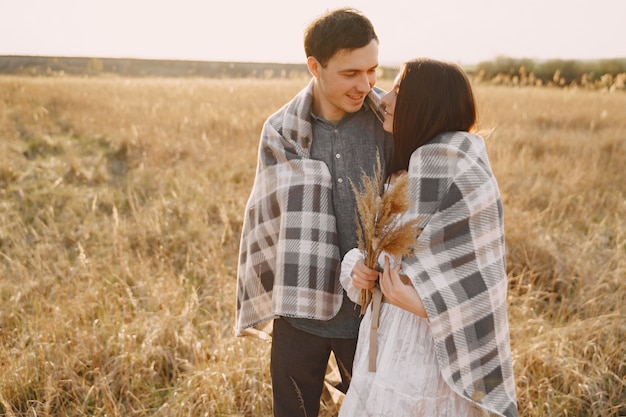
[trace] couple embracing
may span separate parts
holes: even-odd
[[[307,27],[303,42],[312,79],[306,87],[265,122],[261,136],[255,181],[246,208],[239,256],[236,335],[244,335],[259,331],[272,334],[271,369],[274,417],[317,416],[329,357],[333,352],[343,380],[338,388],[346,393],[339,416],[479,416],[488,413],[509,417],[517,415],[506,305],[507,287],[502,204],[483,138],[472,132],[476,126],[476,106],[471,84],[460,66],[427,58],[404,62],[389,93],[376,87],[379,41],[371,22],[356,9],[340,9],[325,13]],[[363,251],[358,248],[355,188],[363,187],[363,175],[375,176],[379,157],[388,187],[394,187],[395,179],[408,176],[408,194],[412,203],[406,215],[420,226],[410,254],[399,258],[383,252],[376,268],[365,265]],[[382,293],[382,303],[370,303],[362,316],[359,293],[373,289]]]

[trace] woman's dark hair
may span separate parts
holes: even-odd
[[[461,67],[456,64],[421,58],[405,62],[401,68],[398,95],[395,103],[393,132],[394,138],[394,148],[391,172],[408,169],[410,157],[415,150],[443,132],[456,131],[469,131],[475,126],[477,117],[475,100],[470,81]]]
[[[304,47],[307,58],[311,56],[318,60],[322,67],[326,67],[327,63],[339,50],[344,49],[353,50],[366,46],[373,40],[379,41],[371,21],[357,10],[349,8],[343,8],[327,12],[309,24],[304,33]]]

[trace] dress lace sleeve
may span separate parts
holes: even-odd
[[[351,275],[354,267],[359,261],[365,259],[362,253],[358,248],[354,248],[347,252],[342,261],[341,265],[340,282],[352,302],[358,303],[359,299],[360,289],[355,287],[353,284]]]

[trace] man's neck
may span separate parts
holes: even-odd
[[[318,116],[328,121],[333,124],[337,124],[345,115],[345,111],[344,111],[322,98],[323,96],[318,90],[319,87],[316,84],[313,89],[313,99],[312,108],[314,113]]]

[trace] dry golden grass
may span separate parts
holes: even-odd
[[[258,416],[271,414],[268,344],[262,341],[233,337],[237,251],[243,209],[253,181],[259,132],[264,119],[304,86],[304,80],[268,80],[25,78],[4,76],[0,82],[0,414],[10,416]],[[617,416],[626,414],[626,221],[626,95],[572,90],[477,87],[482,127],[496,127],[488,142],[490,157],[504,197],[510,285],[510,320],[520,411],[523,416]]]

